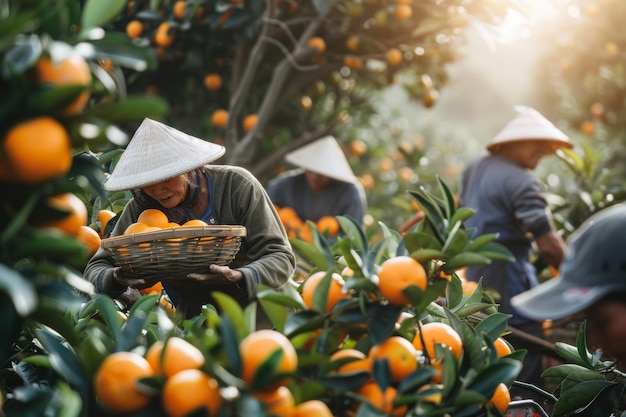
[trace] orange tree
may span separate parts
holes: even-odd
[[[508,316],[498,312],[492,298],[479,286],[467,294],[456,271],[465,266],[509,258],[510,254],[493,241],[494,236],[476,236],[462,224],[474,212],[456,208],[450,190],[441,182],[441,199],[421,190],[412,193],[429,215],[403,237],[381,224],[381,235],[369,241],[360,226],[347,218],[337,217],[343,233],[331,248],[313,226],[314,243],[292,239],[299,256],[310,264],[310,276],[326,271],[309,303],[305,303],[297,286],[290,284],[279,291],[260,287],[256,298],[273,323],[274,330],[255,329],[255,304],[242,309],[237,302],[222,294],[215,294],[216,306],[207,306],[199,316],[185,321],[159,304],[159,295],[144,295],[121,319],[118,305],[106,296],[79,297],[83,302],[50,320],[28,321],[37,346],[27,345],[33,340],[18,340],[21,349],[11,358],[15,365],[5,372],[2,388],[7,399],[3,408],[8,416],[30,415],[107,416],[120,412],[128,416],[179,416],[185,411],[204,410],[205,415],[292,415],[297,408],[306,409],[312,404],[330,415],[357,415],[363,417],[392,415],[473,416],[499,416],[508,402],[503,384],[510,387],[519,372],[524,351],[499,353],[495,343],[505,331]],[[404,296],[391,302],[384,297],[380,283],[387,260],[409,257],[419,270],[419,284],[400,289]],[[342,274],[342,296],[328,309],[328,293],[334,274]],[[440,323],[433,333],[427,323]]]
[[[423,141],[401,125],[378,114],[377,106],[386,87],[396,85],[425,109],[435,105],[439,91],[447,82],[446,65],[457,59],[457,50],[463,43],[468,24],[489,26],[496,23],[516,1],[473,0],[469,1],[323,0],[246,0],[160,1],[133,0],[110,26],[136,43],[155,50],[159,58],[159,67],[138,75],[130,74],[129,91],[149,92],[163,96],[171,105],[170,121],[192,133],[224,143],[228,152],[223,162],[246,166],[263,181],[281,171],[285,153],[327,134],[334,134],[343,145],[357,174],[362,175],[365,188],[372,191],[373,207],[387,206],[391,199],[405,215],[410,211],[398,182],[407,188],[419,180],[435,185],[434,177],[427,172],[415,173],[425,155]],[[374,213],[389,222],[401,222],[382,209]],[[252,116],[256,122],[246,128],[243,123]],[[129,26],[143,28],[127,35]]]
[[[569,0],[562,3],[561,7],[569,12],[555,14],[554,21],[542,26],[537,35],[546,47],[538,66],[537,78],[545,87],[539,93],[539,98],[544,101],[549,117],[571,128],[571,132],[578,132],[576,139],[580,145],[581,153],[567,152],[562,156],[567,168],[574,173],[574,181],[560,186],[556,192],[565,197],[563,204],[557,208],[557,219],[564,233],[568,234],[590,215],[599,209],[624,200],[626,196],[623,185],[626,174],[623,165],[625,136],[623,131],[624,115],[623,55],[626,48],[626,37],[617,29],[621,24],[621,17],[626,11],[626,4],[618,1],[591,1]]]
[[[91,208],[94,195],[105,195],[101,191],[103,168],[93,152],[109,149],[127,138],[121,127],[126,122],[135,122],[148,115],[155,117],[165,113],[168,107],[163,100],[127,94],[120,67],[148,68],[156,62],[149,52],[114,34],[107,34],[99,28],[116,14],[125,1],[107,2],[106,7],[98,1],[64,1],[52,2],[36,1],[3,1],[0,28],[0,90],[3,94],[0,109],[0,192],[3,196],[0,212],[0,313],[3,318],[0,328],[0,360],[3,370],[0,376],[3,394],[12,376],[4,371],[14,365],[19,369],[26,366],[20,359],[45,350],[35,335],[41,328],[48,327],[62,335],[68,332],[62,317],[82,302],[76,291],[87,294],[94,291],[80,276],[88,255],[99,243],[97,215],[99,210]],[[40,399],[53,398],[57,389],[51,385],[51,390],[39,391]]]

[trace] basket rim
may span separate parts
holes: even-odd
[[[101,248],[115,248],[124,245],[149,242],[173,238],[184,238],[213,236],[218,237],[244,237],[248,234],[245,226],[235,225],[209,225],[207,226],[196,226],[192,227],[184,226],[166,228],[156,231],[116,236],[102,239],[101,244]]]

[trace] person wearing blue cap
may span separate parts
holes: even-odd
[[[605,359],[615,361],[619,369],[626,371],[626,204],[620,203],[600,211],[588,218],[568,239],[564,260],[557,276],[529,290],[512,297],[511,303],[519,314],[534,320],[555,320],[583,313],[587,322],[587,339],[591,349],[600,348]]]

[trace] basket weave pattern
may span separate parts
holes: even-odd
[[[117,265],[121,267],[125,275],[131,278],[183,278],[193,272],[207,273],[209,265],[213,264],[222,265],[227,265],[234,259],[240,248],[242,238],[247,234],[244,226],[220,226],[180,227],[164,229],[157,231],[112,237],[102,241],[102,247],[110,251]]]

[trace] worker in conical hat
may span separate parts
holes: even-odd
[[[532,172],[543,158],[554,154],[559,148],[573,148],[570,139],[551,122],[533,108],[518,105],[516,116],[499,131],[486,147],[489,154],[469,163],[462,176],[460,190],[460,205],[474,209],[476,213],[466,221],[467,228],[476,228],[477,235],[497,233],[497,241],[509,249],[513,256],[514,261],[494,261],[487,265],[467,267],[466,279],[473,281],[482,280],[483,287],[493,291],[501,312],[512,314],[509,324],[515,328],[535,336],[543,336],[541,323],[519,315],[510,304],[510,298],[539,284],[536,269],[530,258],[535,249],[540,260],[557,269],[563,258],[565,243],[554,227],[551,213],[543,193],[542,186]],[[529,349],[519,379],[542,387],[541,373],[543,357],[532,347],[511,336],[508,340],[518,349]],[[523,392],[521,396],[532,394]]]
[[[221,146],[187,134],[163,123],[146,118],[138,128],[104,185],[107,191],[130,191],[133,197],[119,215],[111,236],[122,235],[131,224],[137,222],[139,216],[145,209],[157,209],[166,214],[168,221],[182,224],[194,219],[201,220],[207,224],[238,225],[245,226],[246,234],[236,258],[230,265],[211,265],[205,270],[199,270],[184,277],[173,277],[163,282],[177,309],[186,319],[200,314],[202,306],[215,302],[210,295],[216,290],[234,297],[243,307],[255,299],[257,283],[277,289],[288,281],[295,269],[295,258],[289,242],[272,203],[259,181],[249,172],[241,167],[210,164],[224,155],[225,149]],[[154,281],[126,276],[107,249],[100,249],[87,264],[84,276],[93,283],[97,291],[116,298],[131,288],[140,289],[152,286]]]
[[[366,212],[367,206],[364,192],[361,185],[355,176],[337,140],[332,136],[326,136],[287,154],[285,160],[296,167],[271,180],[268,184],[267,191],[273,203],[279,207],[290,207],[294,209],[300,219],[305,220],[317,221],[324,216],[349,216],[362,224]]]

